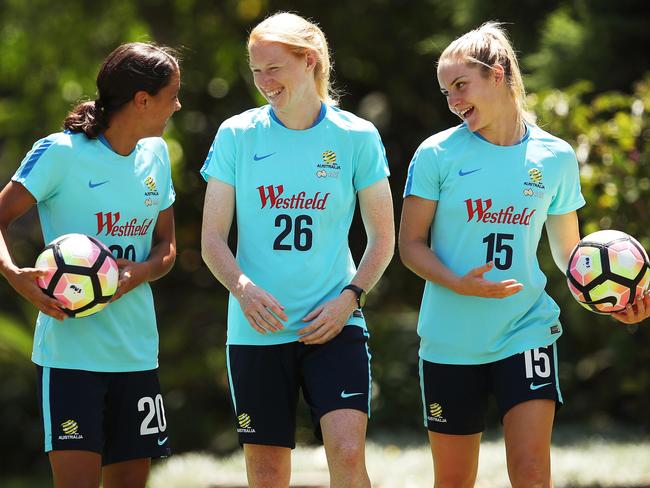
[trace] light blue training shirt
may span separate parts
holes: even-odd
[[[154,230],[159,213],[173,204],[175,196],[171,178],[171,168],[166,144],[160,137],[142,139],[130,155],[121,157],[99,139],[89,139],[85,134],[63,132],[53,134],[36,142],[24,159],[12,179],[25,187],[35,197],[45,243],[67,233],[82,233],[98,239],[110,248],[114,256],[141,262],[148,259]],[[144,283],[94,315],[58,321],[42,313],[38,315],[34,339],[32,358],[36,364],[47,367],[106,372],[144,371],[156,368],[158,364],[158,333],[150,284]]]
[[[355,209],[357,193],[388,176],[389,172],[384,148],[377,130],[371,123],[345,111],[324,104],[315,125],[305,130],[289,130],[274,115],[269,105],[250,110],[226,120],[218,131],[201,172],[206,181],[213,177],[235,188],[237,235],[236,259],[243,272],[257,285],[273,295],[282,304],[289,319],[283,331],[264,334],[257,332],[247,321],[236,298],[231,295],[229,299],[227,344],[266,345],[287,343],[298,340],[297,331],[309,324],[300,320],[318,306],[336,297],[355,275],[356,269],[348,244],[348,234]],[[357,311],[346,323],[366,328],[363,316]]]
[[[513,278],[525,285],[522,291],[501,300],[461,295],[433,282],[426,281],[418,323],[418,333],[421,337],[420,358],[432,362],[450,364],[478,364],[496,361],[529,349],[552,344],[562,333],[557,305],[544,289],[547,281],[539,266],[536,254],[543,226],[548,215],[560,215],[579,209],[585,202],[581,194],[577,159],[569,144],[533,125],[528,126],[526,136],[517,144],[510,146],[495,146],[462,124],[429,137],[418,148],[409,167],[404,197],[414,196],[438,202],[430,235],[432,249],[445,266],[459,276],[492,260],[495,265],[484,277],[495,282]]]

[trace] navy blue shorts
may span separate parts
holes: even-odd
[[[44,430],[44,452],[60,450],[80,450],[96,452],[102,455],[102,464],[106,465],[134,459],[168,457],[171,453],[167,432],[167,425],[157,370],[120,373],[108,373],[37,366],[37,389],[40,412]]]
[[[266,346],[230,345],[226,348],[230,390],[240,444],[257,444],[295,448],[296,410],[300,388],[310,409],[316,437],[322,440],[320,428],[320,418],[329,412],[341,409],[356,409],[369,415],[371,393],[370,354],[367,343],[367,333],[360,327],[348,324],[335,338],[322,345],[308,345],[298,342]]]
[[[559,386],[557,363],[556,344],[548,346],[532,349],[495,362],[475,365],[461,365],[441,364],[420,360],[420,375],[424,413],[424,423],[429,431],[448,434],[466,435],[484,432],[488,397],[493,394],[496,399],[498,409],[501,420],[510,409],[520,403],[535,399],[547,399],[555,401],[558,407],[563,401]]]

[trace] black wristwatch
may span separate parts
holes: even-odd
[[[365,305],[366,301],[366,292],[361,288],[355,285],[351,284],[350,284],[346,286],[340,291],[342,292],[347,289],[352,290],[356,295],[357,302],[358,308],[362,308]]]

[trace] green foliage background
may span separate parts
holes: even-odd
[[[580,213],[583,234],[611,227],[633,234],[650,249],[649,213],[650,209],[650,63],[646,55],[650,39],[650,5],[641,1],[571,0],[503,0],[495,3],[476,0],[360,0],[353,2],[246,0],[106,0],[99,2],[68,0],[62,4],[44,0],[0,0],[0,184],[7,182],[34,141],[59,129],[66,112],[81,98],[95,98],[94,79],[103,57],[122,41],[150,40],[180,48],[183,56],[182,108],[164,135],[169,144],[178,199],[175,208],[179,256],[174,271],[154,285],[161,337],[160,358],[168,419],[176,451],[205,449],[221,452],[236,448],[229,404],[224,352],[227,295],[201,262],[199,244],[204,185],[198,173],[218,125],[228,117],[260,103],[248,70],[244,44],[248,30],[266,15],[277,10],[292,10],[317,20],[328,36],[335,63],[336,83],[343,96],[341,106],[373,121],[382,133],[392,170],[391,183],[399,216],[405,172],[414,149],[427,136],[456,123],[438,90],[433,63],[442,49],[458,35],[492,18],[507,22],[526,76],[530,105],[542,127],[572,143],[581,163],[583,191],[588,203]],[[615,421],[650,429],[650,333],[646,326],[627,328],[615,325],[611,319],[588,313],[571,300],[562,275],[552,264],[546,244],[541,245],[540,259],[549,278],[548,290],[562,306],[565,333],[560,342],[561,380],[566,403],[557,422],[586,422],[599,426]],[[405,430],[421,433],[421,408],[418,388],[416,319],[423,283],[394,259],[380,285],[370,294],[368,307],[376,398],[370,432]],[[35,310],[0,280],[0,474],[23,472],[35,463],[44,470],[35,389],[35,373],[30,357]],[[35,211],[30,213],[11,227],[11,248],[17,264],[30,266],[43,244]],[[357,258],[363,250],[364,239],[357,219],[350,242]],[[308,415],[301,414],[298,439],[311,441]]]

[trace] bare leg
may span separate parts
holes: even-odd
[[[141,458],[112,464],[104,466],[102,474],[103,484],[103,488],[145,488],[150,468],[150,458]]]
[[[516,405],[506,413],[503,420],[506,449],[508,472],[513,488],[524,487],[530,488],[532,487],[547,488],[552,486],[551,475],[550,450],[551,436],[555,410],[555,402],[551,400],[543,400],[532,400]]]
[[[359,410],[347,409],[340,409],[328,413],[321,418],[320,423],[329,467],[331,488],[367,488],[371,487],[365,463],[365,441],[367,422],[367,415]]]
[[[434,488],[473,488],[477,475],[481,433],[466,435],[454,435],[437,433],[428,431],[433,459],[434,469]]]
[[[55,488],[98,488],[100,483],[101,469],[101,458],[100,454],[90,451],[72,450],[56,450],[48,453],[53,475]]]
[[[283,447],[251,444],[244,444],[244,450],[249,488],[288,488],[291,474],[291,449]]]

